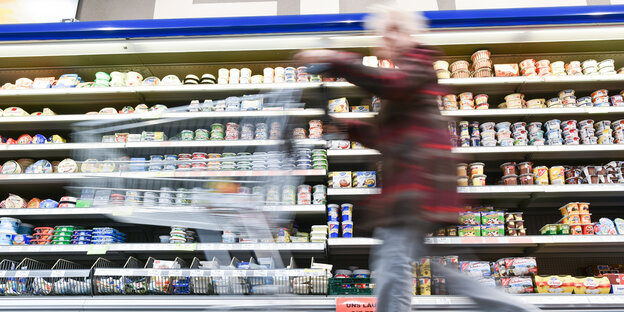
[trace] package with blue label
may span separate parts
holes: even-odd
[[[352,175],[352,183],[353,187],[360,188],[372,188],[376,187],[376,172],[374,171],[355,171]]]

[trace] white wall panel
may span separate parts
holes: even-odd
[[[300,11],[302,15],[307,14],[335,14],[340,13],[340,4],[339,0],[300,0]]]
[[[455,0],[456,9],[460,10],[463,9],[480,9],[503,8],[518,8],[541,7],[568,6],[587,6],[587,0]]]
[[[222,1],[211,3],[196,3],[192,0],[156,0],[154,11],[154,19],[179,18],[219,17],[248,16],[268,16],[277,14],[277,0],[255,1],[244,2],[238,1],[232,2]]]

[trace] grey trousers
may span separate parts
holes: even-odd
[[[375,294],[378,298],[377,307],[377,312],[404,312],[411,311],[411,305],[413,294],[413,275],[411,262],[418,258],[427,256],[427,249],[424,243],[424,235],[427,231],[415,226],[411,227],[393,227],[377,228],[374,233],[375,238],[383,240],[383,244],[375,247],[371,254],[371,260],[372,268],[375,272]],[[481,311],[502,312],[511,312],[540,311],[540,309],[521,302],[516,298],[498,289],[493,289],[481,286],[477,282],[454,270],[440,266],[434,269],[438,272],[442,272],[446,280],[447,285],[451,285],[457,294],[468,297],[478,306]]]

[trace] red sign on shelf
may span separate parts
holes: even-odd
[[[343,297],[339,298],[336,298],[336,312],[375,312],[376,310],[377,298],[373,297]]]

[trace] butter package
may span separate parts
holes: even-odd
[[[334,99],[329,101],[328,106],[328,108],[330,113],[340,113],[349,112],[348,106],[349,107],[347,99],[343,97],[343,98]]]
[[[374,171],[357,171],[352,173],[352,181],[353,187],[360,188],[372,188],[376,187],[376,172]]]

